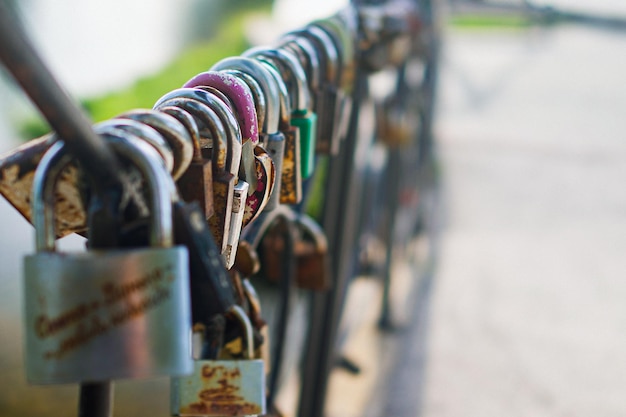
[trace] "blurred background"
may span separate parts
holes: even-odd
[[[405,333],[381,335],[372,321],[365,320],[346,353],[363,368],[358,377],[339,370],[332,377],[328,416],[584,416],[605,417],[626,415],[626,233],[626,139],[626,30],[590,22],[541,24],[509,9],[457,2],[440,2],[443,35],[436,128],[443,184],[443,229],[432,294],[404,316]],[[298,1],[221,1],[181,0],[158,3],[136,0],[102,2],[93,0],[13,1],[40,51],[61,82],[91,113],[94,120],[103,120],[130,108],[151,107],[156,99],[224,57],[240,53],[251,43],[269,43],[281,33],[341,8],[341,2],[317,1],[303,9]],[[0,335],[0,415],[63,416],[75,414],[76,387],[27,387],[22,366],[21,296],[22,256],[33,251],[32,228],[3,199],[0,203]],[[5,151],[48,130],[3,69],[0,73],[0,150]],[[146,414],[167,415],[167,380],[116,383],[116,415]],[[535,2],[585,16],[598,15],[613,19],[626,15],[624,0],[554,0]],[[370,305],[376,310],[377,296],[365,287],[347,305]],[[410,279],[413,272],[397,264],[398,281]],[[63,243],[66,248],[83,247],[81,239],[69,237]],[[381,366],[389,369],[390,378],[377,379]],[[497,4],[518,7],[525,2],[509,0]]]

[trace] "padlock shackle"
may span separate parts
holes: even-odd
[[[228,104],[223,101],[215,95],[199,88],[193,88],[194,95],[204,104],[205,104],[215,112],[221,121],[225,128],[227,145],[227,157],[226,166],[228,171],[238,179],[240,165],[242,156],[242,133],[241,128],[234,114]]]
[[[248,359],[253,359],[254,355],[254,347],[253,328],[250,319],[246,313],[243,308],[238,305],[234,305],[229,309],[228,313],[232,314],[239,322],[243,327],[245,332],[246,350]]]
[[[268,71],[271,75],[271,77],[279,92],[279,105],[280,111],[279,116],[279,128],[283,126],[290,126],[291,116],[291,110],[292,108],[288,89],[278,70],[273,63],[263,60],[259,60],[261,63]]]
[[[275,209],[268,212],[264,212],[247,228],[242,231],[241,235],[241,239],[247,241],[253,249],[257,249],[264,235],[268,229],[277,219],[282,218],[288,221],[294,221],[296,218],[296,214],[291,207],[284,205],[280,205]]]
[[[323,74],[324,82],[333,85],[336,83],[340,64],[339,52],[331,37],[327,32],[320,28],[315,26],[310,26],[305,29],[292,32],[289,34],[305,38],[310,40],[319,56],[321,54],[324,58],[325,69],[320,72]]]
[[[195,119],[188,111],[176,106],[166,106],[158,108],[160,112],[170,115],[180,122],[188,133],[191,141],[192,151],[192,162],[202,162],[202,157],[200,145],[200,133]]]
[[[154,108],[159,109],[163,107],[176,106],[192,114],[193,117],[211,131],[211,136],[205,138],[212,141],[212,152],[211,159],[214,172],[220,173],[227,172],[227,160],[228,150],[226,129],[224,124],[214,110],[207,105],[200,101],[184,97],[180,97],[171,93],[167,94],[157,101]]]
[[[286,46],[296,54],[299,58],[298,60],[303,67],[305,66],[304,60],[306,61],[307,69],[305,69],[305,73],[309,88],[309,92],[315,92],[320,88],[321,68],[319,58],[316,52],[316,48],[314,44],[310,39],[292,34],[289,34],[282,37],[280,47]]]
[[[149,238],[149,246],[166,248],[172,246],[174,242],[172,203],[179,199],[173,179],[165,169],[163,162],[153,147],[136,136],[117,129],[102,132],[101,135],[113,149],[117,153],[130,161],[142,174],[146,183],[146,187],[151,205],[150,212],[151,224]],[[100,133],[98,128],[96,133]]]
[[[238,174],[231,171],[238,166],[232,164],[230,172],[236,177],[239,176],[238,180],[242,178],[250,185],[248,193],[249,195],[257,188],[256,165],[253,150],[258,142],[258,127],[255,123],[254,130],[257,134],[256,143],[250,138],[242,138],[241,155]],[[230,112],[234,106],[233,102],[226,94],[214,87],[203,85],[195,87],[215,96],[225,103],[229,109]],[[230,74],[226,74],[223,72],[218,72],[219,75],[231,77],[246,88],[250,94],[250,101],[245,108],[245,111],[254,115],[254,119],[256,122],[256,112],[254,100],[250,89],[245,82],[240,80],[237,76]],[[243,137],[243,127],[239,125],[241,133]],[[241,123],[241,116],[237,118]]]
[[[172,151],[174,158],[172,173],[172,177],[176,180],[182,176],[191,163],[193,156],[193,141],[185,125],[175,117],[166,113],[150,109],[135,109],[116,116],[116,119],[131,119],[145,124],[159,132],[169,145]]]
[[[327,33],[331,38],[336,46],[340,59],[339,61],[340,67],[337,81],[340,88],[349,94],[353,91],[354,74],[355,52],[356,47],[354,43],[357,35],[349,33],[350,30],[346,21],[350,18],[348,15],[341,16],[337,14],[329,18],[315,21],[310,24],[309,27],[318,27]]]
[[[257,117],[257,133],[260,134],[264,129],[266,121],[267,101],[259,83],[254,77],[245,72],[233,69],[225,69],[218,72],[231,75],[243,81],[248,87],[253,97],[253,107],[255,110]]]
[[[102,137],[113,149],[117,154],[121,154],[138,168],[148,184],[149,195],[152,203],[150,241],[150,245],[156,247],[171,247],[173,243],[172,202],[177,199],[174,183],[166,171],[164,164],[156,150],[150,145],[138,137],[121,129],[104,126],[95,126],[94,131]],[[34,175],[32,199],[33,203],[33,224],[35,228],[36,251],[55,251],[55,225],[53,208],[56,182],[60,174],[71,160],[71,156],[65,152],[64,142],[58,141],[45,153]]]
[[[126,131],[142,139],[156,150],[164,162],[167,169],[170,174],[173,170],[174,164],[174,159],[171,147],[158,131],[144,123],[130,119],[117,119],[113,118],[98,123],[94,125],[94,130],[100,128],[105,129],[109,127]]]
[[[310,93],[308,89],[306,74],[304,68],[298,59],[295,53],[284,49],[264,47],[258,47],[250,49],[244,53],[244,56],[250,56],[270,63],[279,69],[282,77],[285,77],[295,88],[294,94],[290,96],[292,111],[306,111],[312,109]]]
[[[235,108],[240,125],[244,143],[249,140],[255,145],[259,142],[258,127],[258,122],[252,92],[246,82],[233,75],[223,71],[207,71],[197,75],[183,85],[183,87],[196,87],[205,86],[212,87],[222,92],[232,103]]]
[[[233,113],[226,103],[214,95],[206,91],[199,88],[181,88],[174,91],[177,98],[184,98],[197,101],[207,106],[214,111],[224,128],[226,145],[226,170],[236,177],[238,176],[242,150],[242,140],[241,129]]]
[[[308,234],[313,240],[315,244],[317,250],[325,252],[328,250],[328,241],[325,233],[323,229],[314,219],[307,215],[303,213],[299,213],[296,217],[296,221],[298,225],[302,226],[304,232]]]
[[[246,73],[255,78],[261,88],[262,93],[265,97],[266,103],[265,122],[263,128],[263,133],[271,134],[277,132],[279,123],[280,113],[279,92],[272,81],[272,77],[263,65],[256,61],[250,58],[240,57],[230,57],[222,60],[215,64],[211,69],[212,71],[230,69],[234,69]]]

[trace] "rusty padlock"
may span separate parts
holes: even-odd
[[[317,291],[324,291],[330,289],[332,284],[330,277],[328,249],[327,239],[322,229],[313,219],[306,215],[294,215],[293,221],[296,226],[297,233],[293,251],[296,258],[296,266],[295,283],[299,288]],[[282,265],[285,261],[284,254],[286,250],[283,230],[270,226],[265,233],[260,244],[262,271],[263,277],[277,283],[281,277]]]
[[[213,190],[212,167],[211,160],[203,157],[201,152],[200,133],[196,119],[186,110],[177,106],[162,106],[159,110],[176,118],[189,130],[193,145],[192,152],[192,159],[187,169],[177,181],[177,186],[180,194],[183,200],[188,202],[197,201],[201,208],[206,220],[214,215],[213,196]]]
[[[250,320],[243,309],[235,305],[230,312],[241,324],[245,332],[245,350],[247,358],[236,360],[216,360],[208,359],[196,360],[194,364],[195,371],[191,376],[173,379],[171,386],[171,413],[175,416],[237,416],[266,414],[265,383],[265,366],[263,360],[253,359],[254,355],[253,329]]]
[[[304,214],[296,216],[296,225],[300,232],[301,241],[297,242],[295,250],[297,258],[296,271],[296,283],[300,288],[318,291],[325,291],[331,288],[332,284],[330,270],[330,263],[327,239],[321,226],[315,222],[312,218]]]

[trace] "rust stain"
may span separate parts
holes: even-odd
[[[222,416],[232,416],[255,415],[260,414],[262,409],[260,405],[248,402],[237,404],[225,404],[227,403],[219,404],[218,403],[210,404],[202,402],[190,404],[188,407],[180,408],[180,414],[198,414]]]
[[[197,161],[192,163],[177,181],[178,190],[182,197],[186,201],[197,201],[205,214],[205,218],[208,219],[214,214],[213,199],[213,190],[212,167],[210,161]]]
[[[291,132],[287,132],[290,134],[286,135],[285,148],[281,175],[280,202],[283,204],[295,204],[299,201],[297,180],[298,182],[299,179],[296,174],[296,170],[301,168],[297,166],[296,151],[296,145],[297,135]]]
[[[239,384],[242,376],[240,369],[235,367],[204,365],[201,370],[201,376],[203,380],[204,388],[198,394],[198,401],[189,404],[180,408],[180,414],[197,414],[226,416],[235,416],[260,414],[262,409],[261,405],[246,401],[240,392],[241,388]]]
[[[0,157],[0,192],[19,213],[32,223],[31,202],[32,185],[36,169],[45,153],[56,140],[55,136],[47,135],[22,145]],[[58,237],[77,232],[82,232],[86,230],[86,218],[84,197],[79,190],[82,175],[75,164],[70,164],[61,174],[57,183],[55,195],[56,227]]]
[[[233,198],[233,191],[235,183],[235,178],[232,174],[226,173],[221,173],[218,175],[214,173],[212,188],[213,186],[213,203],[214,213],[212,217],[208,219],[208,224],[219,249],[223,248],[224,244],[225,234],[229,229],[230,224],[229,215],[231,213]]]

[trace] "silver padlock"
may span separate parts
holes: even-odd
[[[241,232],[243,219],[245,212],[246,203],[249,187],[248,183],[240,179],[238,183],[235,185],[233,194],[234,198],[231,213],[231,221],[230,232],[227,238],[227,245],[226,250],[223,254],[226,267],[229,270],[234,264]]]
[[[57,253],[55,247],[54,202],[55,184],[71,157],[63,151],[63,142],[56,142],[45,155],[36,171],[33,190],[33,222],[36,232],[37,253],[24,259],[25,352],[27,380],[33,384],[59,384],[132,378],[183,375],[193,372],[193,362],[190,356],[191,323],[187,248],[180,246],[172,247],[172,200],[175,190],[172,180],[155,150],[137,136],[115,129],[100,135],[144,176],[151,202],[151,220],[150,247],[119,250],[92,250],[82,253]]]
[[[246,336],[245,340],[248,359],[238,360],[195,360],[195,372],[191,376],[173,379],[171,386],[171,413],[175,416],[234,416],[261,415],[266,413],[265,380],[264,361],[260,359],[253,359],[253,332],[250,320],[241,307],[235,305],[230,311],[241,323],[245,330]]]

